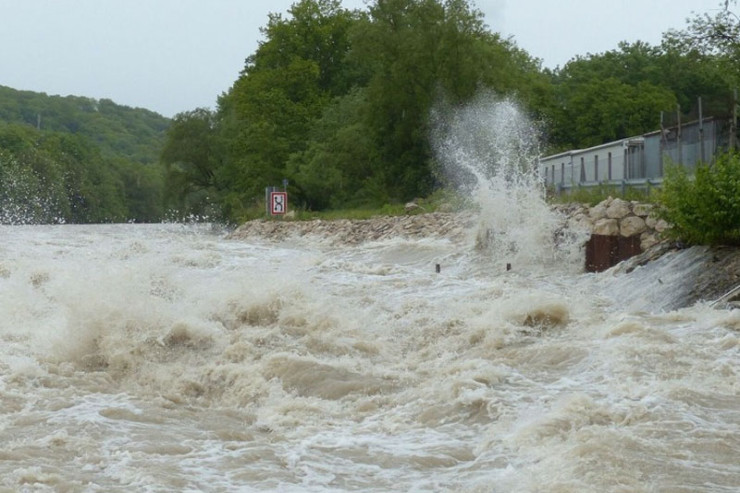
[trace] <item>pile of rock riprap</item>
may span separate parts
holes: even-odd
[[[646,204],[611,197],[592,207],[583,204],[573,203],[553,206],[566,216],[569,227],[583,229],[597,235],[632,237],[639,236],[642,250],[646,250],[660,242],[662,233],[668,229],[669,225],[665,220],[659,219],[653,215],[654,205]]]
[[[368,241],[376,241],[394,237],[419,238],[432,236],[446,237],[454,241],[467,239],[479,223],[477,215],[469,212],[435,212],[397,216],[380,216],[363,220],[311,220],[307,221],[281,220],[257,220],[246,222],[231,234],[231,238],[238,239],[253,237],[281,241],[294,237],[314,236],[336,244],[357,244]],[[573,203],[552,206],[563,215],[564,226],[600,235],[620,235],[626,237],[639,236],[642,250],[646,250],[660,241],[660,234],[670,226],[652,215],[652,205],[610,198],[592,207],[583,204]]]
[[[300,221],[280,220],[256,220],[245,223],[232,233],[230,237],[236,239],[256,237],[280,241],[295,237],[312,236],[321,238],[337,244],[357,244],[369,241],[376,241],[395,237],[416,238],[435,236],[449,238],[453,240],[462,240],[474,225],[475,217],[468,213],[446,213],[437,212],[400,216],[381,216],[363,220],[319,220]]]

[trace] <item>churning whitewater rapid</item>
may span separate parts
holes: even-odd
[[[484,172],[474,166],[479,192],[495,207],[481,206],[479,225],[458,239],[431,234],[422,240],[399,237],[351,245],[308,234],[285,239],[229,237],[205,225],[0,226],[0,443],[0,491],[241,491],[727,492],[740,490],[740,312],[699,305],[668,312],[633,311],[620,302],[624,294],[618,275],[582,273],[572,247],[580,241],[576,232],[557,235],[557,222],[520,174]],[[439,149],[460,150],[452,132]]]

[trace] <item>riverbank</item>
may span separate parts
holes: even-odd
[[[293,237],[313,236],[335,244],[354,245],[370,241],[377,241],[397,237],[416,239],[432,236],[448,238],[453,241],[461,241],[469,235],[476,222],[476,215],[468,212],[447,213],[433,212],[399,216],[382,216],[361,220],[350,220],[346,219],[297,221],[285,220],[255,220],[244,223],[229,236],[233,239],[262,238],[277,241],[283,241]]]
[[[666,241],[663,234],[670,226],[652,215],[652,206],[618,199],[609,199],[591,208],[581,203],[552,206],[561,215],[564,228],[574,228],[601,235],[639,236],[642,253],[610,269],[606,275],[623,276],[636,282],[654,284],[657,294],[666,290],[680,290],[682,295],[673,297],[671,303],[655,303],[664,309],[674,309],[700,302],[714,303],[718,306],[733,306],[734,296],[725,296],[740,283],[740,249],[729,247],[700,247],[682,248],[674,242]],[[239,240],[256,239],[280,242],[295,238],[310,237],[316,241],[333,245],[357,245],[367,242],[398,238],[419,239],[427,237],[441,237],[462,245],[475,239],[479,217],[470,211],[449,213],[439,212],[377,217],[363,220],[318,220],[302,221],[280,220],[255,220],[244,223],[231,234],[229,238]]]
[[[283,241],[292,237],[314,236],[330,243],[354,245],[365,242],[400,237],[413,239],[427,237],[446,237],[453,241],[461,241],[469,238],[480,221],[477,213],[470,211],[458,212],[419,213],[396,216],[378,216],[370,219],[356,220],[345,219],[297,221],[285,219],[261,220],[248,221],[235,230],[230,237],[235,239],[258,238]],[[559,204],[552,207],[560,217],[562,224],[560,229],[567,229],[602,235],[620,235],[624,237],[639,237],[642,250],[646,250],[660,242],[660,235],[669,227],[666,223],[652,216],[652,205],[610,198],[592,207],[582,204]]]

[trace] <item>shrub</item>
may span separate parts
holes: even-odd
[[[700,164],[692,177],[684,168],[673,165],[667,167],[662,189],[659,195],[659,215],[673,225],[671,235],[690,244],[723,245],[740,245],[740,154],[732,152],[718,156],[712,165]]]

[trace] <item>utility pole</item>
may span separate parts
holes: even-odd
[[[683,156],[681,138],[682,129],[681,122],[681,111],[680,104],[677,104],[677,111],[676,109],[677,117],[677,140],[676,138],[677,146],[677,150],[678,162],[679,166],[683,166]]]
[[[730,133],[729,146],[731,150],[735,150],[737,147],[737,130],[738,108],[738,90],[739,89],[735,88],[733,93],[732,112],[732,116],[730,128]]]
[[[705,145],[704,136],[703,115],[702,98],[700,95],[698,98],[699,124],[699,128],[700,150],[700,162],[703,164],[705,161]]]
[[[660,124],[661,136],[659,144],[659,173],[662,178],[664,172],[664,168],[665,150],[667,147],[667,138],[666,131],[664,123],[664,111],[660,111]]]

